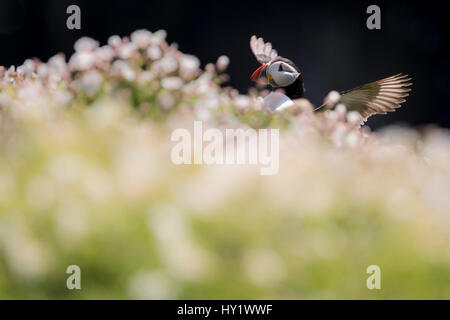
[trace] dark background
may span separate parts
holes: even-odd
[[[261,36],[271,42],[281,55],[291,59],[300,67],[304,77],[307,97],[315,104],[321,103],[324,96],[332,89],[343,90],[401,72],[408,73],[413,77],[413,90],[404,107],[387,116],[374,116],[369,121],[369,125],[374,128],[391,123],[407,123],[413,125],[435,123],[450,128],[450,70],[448,14],[443,2],[431,1],[414,2],[410,1],[293,1],[267,1],[263,0],[235,1],[192,1],[170,0],[159,1],[117,0],[0,0],[0,65],[20,65],[26,58],[37,57],[45,61],[57,52],[72,53],[74,41],[85,34],[105,43],[108,37],[113,34],[128,35],[134,30],[144,28],[154,31],[161,29],[168,30],[168,42],[178,42],[181,51],[199,56],[203,64],[214,61],[222,54],[228,55],[232,61],[228,73],[232,76],[229,84],[244,92],[253,84],[248,80],[251,73],[258,65],[249,48],[249,37],[254,34]],[[83,28],[79,31],[66,29],[66,9],[71,3],[81,6]],[[372,3],[381,7],[381,30],[367,30],[366,25],[366,9]]]

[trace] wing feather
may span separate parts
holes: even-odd
[[[250,40],[250,46],[253,53],[258,61],[262,64],[263,64],[267,63],[273,59],[278,56],[278,54],[276,50],[272,48],[272,44],[269,42],[265,43],[262,37],[258,38],[254,35],[253,35]]]
[[[373,82],[353,89],[342,92],[339,102],[345,105],[349,111],[357,111],[361,114],[364,123],[370,116],[377,114],[384,114],[395,111],[396,109],[401,107],[401,104],[405,102],[405,98],[408,96],[411,89],[407,87],[412,86],[411,78],[404,74],[396,74],[396,75]],[[317,109],[325,110],[328,109],[325,104]]]

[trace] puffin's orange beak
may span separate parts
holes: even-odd
[[[267,64],[264,64],[255,71],[253,73],[250,78],[251,80],[256,82],[260,78],[262,73],[264,72],[266,67],[267,67]]]

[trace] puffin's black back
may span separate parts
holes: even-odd
[[[281,88],[285,90],[286,94],[291,100],[299,98],[303,98],[304,96],[305,91],[304,86],[302,75],[300,74],[296,81],[287,87]]]

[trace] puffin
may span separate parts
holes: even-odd
[[[257,60],[262,65],[254,71],[250,78],[253,81],[258,82],[261,78],[266,78],[273,91],[263,99],[265,107],[273,111],[281,111],[294,105],[295,99],[305,98],[305,90],[303,78],[299,68],[290,60],[279,55],[270,42],[264,42],[264,38],[257,38],[254,34],[250,40],[250,47]],[[371,116],[375,114],[383,114],[394,111],[399,108],[411,91],[408,87],[412,85],[410,76],[401,73],[348,90],[340,92],[333,91],[324,99],[324,103],[313,111],[324,111],[332,109],[340,104],[345,105],[347,111],[357,111],[362,118],[362,124]]]

